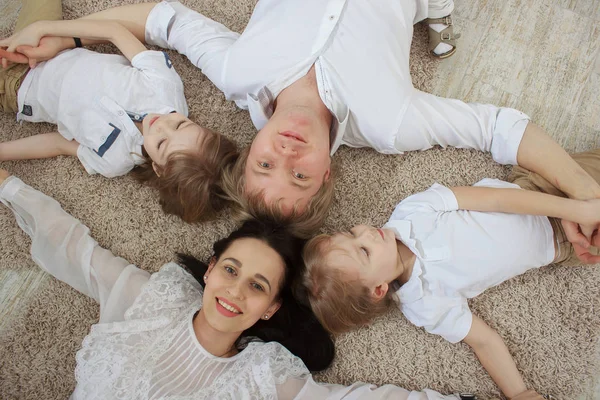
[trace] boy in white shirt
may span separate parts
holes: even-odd
[[[189,120],[182,82],[166,53],[149,50],[121,24],[115,21],[38,21],[30,24],[31,20],[42,17],[60,18],[60,7],[45,15],[40,15],[40,8],[46,5],[55,6],[56,2],[37,1],[26,1],[16,28],[24,28],[10,38],[16,43],[39,42],[42,37],[50,35],[67,37],[102,38],[112,42],[125,56],[96,53],[85,49],[68,50],[32,69],[18,64],[0,72],[0,78],[8,90],[0,95],[3,111],[17,113],[17,120],[57,123],[58,132],[47,133],[0,144],[0,161],[54,157],[60,155],[77,156],[89,174],[99,173],[108,178],[124,175],[135,168],[135,177],[140,181],[158,189],[164,212],[178,215],[188,222],[204,219],[221,207],[220,172],[238,156],[235,145],[224,137]],[[74,38],[74,42],[80,45],[80,39]]]
[[[499,335],[481,319],[471,313],[467,301],[489,288],[531,269],[553,263],[565,265],[580,265],[558,219],[574,221],[585,226],[600,223],[600,199],[582,201],[570,199],[536,174],[515,166],[509,183],[493,179],[485,179],[470,187],[449,188],[436,184],[425,191],[406,198],[395,209],[390,219],[382,229],[358,225],[347,232],[317,236],[308,242],[303,254],[306,266],[303,282],[307,297],[316,315],[331,333],[340,333],[369,322],[386,311],[395,300],[408,321],[453,343],[463,341],[470,345],[487,371],[508,398],[524,393],[527,389],[506,346]],[[600,182],[600,149],[572,156],[585,171]]]

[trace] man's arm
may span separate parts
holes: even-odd
[[[527,126],[517,151],[517,162],[522,167],[537,173],[570,197],[581,200],[600,198],[600,185],[557,143],[540,127],[530,122]]]
[[[514,361],[501,337],[480,318],[473,316],[473,320],[471,328],[469,332],[463,341],[471,346],[483,366],[497,385],[501,389],[505,396],[511,399],[522,394],[527,393],[527,388],[516,366]]]
[[[457,187],[451,188],[457,200],[459,209],[486,212],[501,212],[505,213],[547,216],[569,220],[581,224],[600,224],[600,199],[594,199],[586,201],[572,199],[555,196],[544,193],[515,188],[496,188],[477,186]]]

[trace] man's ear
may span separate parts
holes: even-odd
[[[152,166],[154,171],[159,178],[161,175],[159,166],[154,162],[152,162]]]
[[[378,301],[379,301],[385,297],[387,293],[389,288],[387,283],[383,283],[377,286],[372,290],[372,294],[374,298]]]
[[[323,183],[328,182],[329,178],[330,178],[331,168],[330,166],[325,173],[324,175],[323,182]]]

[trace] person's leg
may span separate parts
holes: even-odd
[[[27,64],[13,64],[4,69],[0,68],[0,111],[5,112],[14,113],[18,113],[17,96],[20,85],[28,70]],[[23,4],[17,20],[15,31],[19,31],[30,24],[39,20],[57,20],[62,19],[62,7],[61,0],[23,0]]]
[[[453,29],[453,23],[450,15],[454,9],[454,0],[429,0],[428,7],[428,19],[425,21],[429,28],[429,50],[435,57],[444,58],[451,56],[456,50],[456,44],[455,40],[459,38],[461,34],[454,34]]]
[[[15,31],[18,31],[34,22],[41,20],[62,20],[62,5],[61,0],[23,0],[23,4],[18,17],[15,29]]]
[[[542,192],[562,197],[567,197],[567,195],[558,189],[548,181],[538,174],[525,169],[519,166],[514,166],[508,180],[518,185],[524,189]],[[557,256],[554,262],[569,266],[578,265],[582,264],[576,256],[571,244],[567,239],[559,219],[549,218],[554,232],[557,248]],[[574,154],[570,155],[595,181],[600,183],[600,149]],[[595,254],[599,253],[599,249],[591,248],[590,253]]]

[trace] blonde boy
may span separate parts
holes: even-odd
[[[304,251],[306,270],[303,282],[311,306],[325,327],[334,334],[368,323],[383,312],[395,301],[409,321],[454,343],[464,341],[472,347],[482,364],[506,396],[512,398],[528,391],[506,346],[500,336],[481,319],[471,313],[466,300],[478,295],[487,289],[530,269],[553,263],[568,265],[579,264],[557,218],[573,221],[588,226],[600,222],[600,200],[581,201],[569,199],[542,178],[517,167],[513,172],[510,183],[486,178],[472,187],[449,188],[436,184],[427,190],[409,197],[398,205],[387,224],[381,229],[359,225],[346,232],[318,236],[309,242]],[[595,179],[600,180],[600,150],[574,155],[574,159]],[[535,192],[551,192],[556,195]]]

